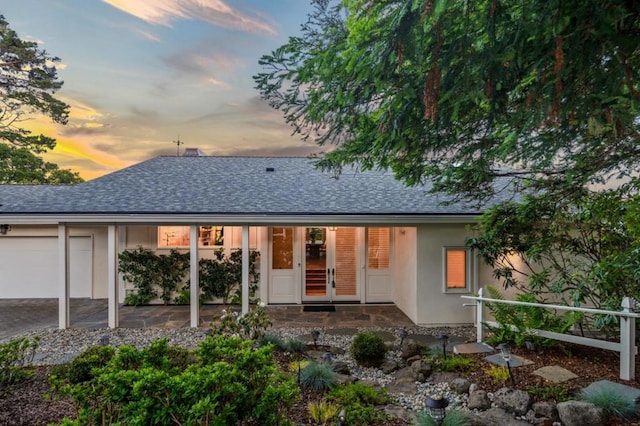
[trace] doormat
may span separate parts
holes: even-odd
[[[305,305],[303,308],[303,312],[335,312],[335,306],[329,305]]]

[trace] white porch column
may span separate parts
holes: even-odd
[[[198,260],[199,256],[198,251],[198,226],[194,225],[191,225],[190,230],[190,327],[199,327],[199,264]]]
[[[249,264],[250,260],[249,245],[249,226],[245,225],[242,228],[242,314],[248,313],[249,309]]]
[[[118,231],[118,226],[114,225],[108,225],[107,248],[107,267],[108,273],[107,277],[108,283],[108,326],[111,328],[117,328],[119,325],[119,314],[118,310],[119,306],[119,287],[117,277]]]
[[[63,224],[58,224],[58,280],[59,290],[58,294],[59,302],[59,329],[67,329],[70,325],[70,312],[69,303],[70,291],[69,268],[69,252],[68,248],[69,244],[68,238],[69,238],[68,230],[67,226]]]

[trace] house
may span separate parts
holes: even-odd
[[[389,172],[345,169],[339,177],[315,169],[311,160],[303,158],[217,157],[196,155],[179,157],[158,157],[79,185],[62,187],[5,185],[0,188],[0,298],[58,297],[60,301],[60,328],[69,326],[69,297],[109,298],[109,326],[118,326],[118,307],[128,290],[117,272],[118,252],[142,246],[164,253],[174,248],[190,252],[192,266],[202,257],[211,257],[216,248],[242,248],[247,257],[250,248],[260,251],[259,298],[268,304],[341,303],[393,303],[418,325],[473,323],[474,309],[463,307],[460,295],[476,292],[480,285],[491,282],[491,270],[464,246],[469,224],[473,224],[481,212],[477,207],[461,203],[443,204],[448,198],[428,193],[428,187],[406,187]],[[191,325],[198,325],[197,291],[191,291]],[[192,290],[198,288],[198,268],[191,268],[189,276]],[[243,270],[243,289],[249,288],[247,267]],[[248,291],[243,292],[243,311],[248,309]]]

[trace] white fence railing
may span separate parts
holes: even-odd
[[[635,313],[633,309],[634,305],[633,299],[628,297],[622,298],[622,311],[613,311],[558,305],[524,302],[487,298],[483,297],[483,289],[479,289],[478,296],[461,296],[462,298],[475,300],[476,314],[477,342],[484,342],[485,325],[498,326],[495,322],[485,320],[484,303],[499,303],[513,305],[539,307],[549,309],[616,316],[620,318],[620,342],[614,342],[567,334],[558,333],[544,330],[529,330],[538,336],[551,339],[616,351],[620,353],[620,378],[624,380],[631,380],[635,378],[635,358],[637,354],[637,349],[635,345],[636,325],[635,319],[640,317],[640,313]]]

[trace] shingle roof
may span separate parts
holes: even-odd
[[[40,187],[0,186],[0,214],[149,214],[236,215],[249,214],[272,215],[391,215],[464,215],[481,213],[476,206],[459,203],[443,206],[448,197],[428,193],[428,187],[407,187],[395,179],[390,172],[347,169],[336,179],[332,174],[315,169],[311,160],[303,158],[261,157],[158,157],[91,181],[69,187]]]

